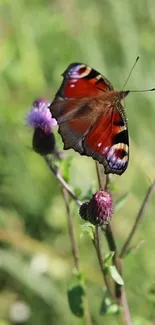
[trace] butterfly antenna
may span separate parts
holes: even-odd
[[[146,92],[155,91],[155,88],[151,88],[151,89],[137,90],[129,90],[129,92]]]
[[[133,65],[126,80],[122,89],[123,91],[125,87],[132,73],[132,72],[136,65],[140,57],[138,55],[137,57],[134,64]]]

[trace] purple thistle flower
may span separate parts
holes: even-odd
[[[35,129],[38,128],[42,129],[45,133],[49,133],[52,131],[52,127],[56,126],[57,124],[56,120],[53,117],[52,119],[52,115],[48,107],[49,107],[51,103],[49,100],[41,98],[38,98],[33,104],[30,111],[27,116],[27,124],[31,126]]]
[[[103,190],[99,190],[101,191],[96,192],[89,201],[82,204],[79,211],[81,218],[95,225],[99,225],[101,226],[105,224],[108,224],[112,217],[113,211],[113,201],[111,195],[107,192]]]
[[[56,151],[55,143],[55,139],[54,135],[52,131],[53,127],[57,125],[57,121],[53,118],[51,113],[49,107],[51,103],[48,99],[39,98],[34,101],[34,102],[31,108],[31,109],[27,115],[27,125],[28,125],[34,128],[33,138],[32,141],[33,149],[38,153],[41,155],[45,155],[53,153]]]

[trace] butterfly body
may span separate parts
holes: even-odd
[[[57,93],[53,102],[50,107],[53,117],[57,120],[59,127],[59,132],[64,143],[64,149],[69,149],[71,148],[83,155],[90,156],[105,166],[105,173],[111,173],[122,174],[125,170],[127,168],[129,155],[129,144],[127,126],[127,120],[124,109],[121,103],[121,100],[128,95],[129,91],[115,91],[112,85],[105,77],[101,76],[98,72],[83,64],[77,63],[70,65],[63,75],[64,79],[60,88]]]

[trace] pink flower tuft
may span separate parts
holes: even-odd
[[[53,118],[49,108],[51,102],[46,99],[40,98],[38,98],[33,104],[30,111],[27,116],[27,124],[34,128],[34,129],[38,128],[42,129],[45,133],[49,133],[52,131],[52,127],[56,126],[57,124],[56,120]]]

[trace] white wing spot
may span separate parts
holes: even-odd
[[[106,154],[108,152],[109,148],[109,146],[108,146],[104,148],[103,153],[104,154]]]

